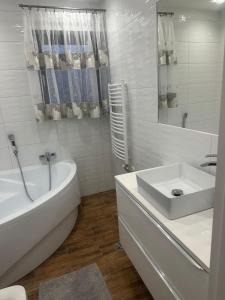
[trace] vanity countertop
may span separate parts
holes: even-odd
[[[127,174],[116,176],[116,182],[132,196],[168,233],[191,255],[206,271],[209,271],[210,265],[211,241],[212,232],[213,214],[213,209],[207,210],[174,220],[169,220],[163,215],[146,200],[138,191],[137,187],[136,172]]]

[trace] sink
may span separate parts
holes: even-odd
[[[185,163],[179,163],[171,165],[158,167],[136,173],[137,178],[138,190],[141,195],[152,204],[155,208],[169,219],[175,219],[201,211],[209,209],[213,207],[213,197],[215,189],[215,176],[211,175],[200,170]]]
[[[14,286],[10,287],[0,290],[0,300],[27,300],[26,292],[24,288],[22,286],[16,285],[18,286]]]

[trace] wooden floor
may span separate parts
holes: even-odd
[[[81,268],[92,263],[97,263],[103,275],[112,296],[113,300],[154,300],[151,296],[123,250],[119,250],[115,248],[115,243],[119,240],[117,222],[116,196],[114,190],[83,198],[79,213],[78,222],[71,234],[64,243],[50,258],[29,274],[18,282],[26,288],[29,300],[38,300],[38,288],[40,283],[47,280]]]

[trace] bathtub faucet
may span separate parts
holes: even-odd
[[[48,166],[49,182],[49,191],[51,191],[52,187],[52,176],[51,163],[56,157],[56,153],[54,153],[46,152],[46,153],[39,156],[40,161],[47,164]]]
[[[217,166],[217,161],[215,160],[216,161],[211,161],[204,163],[199,166],[203,167],[216,166]],[[205,156],[207,157],[205,158],[217,158],[217,154],[209,154]]]
[[[56,153],[54,153],[46,152],[46,153],[39,156],[40,161],[44,163],[48,163],[52,161],[53,159],[54,161],[56,157]]]

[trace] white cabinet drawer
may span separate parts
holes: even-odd
[[[184,249],[153,219],[134,199],[117,184],[117,199],[119,216],[125,223],[136,238],[138,242],[143,248],[149,257],[152,257],[163,272],[169,283],[170,282],[181,299],[192,300],[207,299],[208,284],[209,278],[208,273],[201,268],[190,255],[186,253]]]
[[[120,240],[122,245],[129,257],[142,279],[154,298],[156,300],[178,300],[179,298],[174,294],[172,290],[162,279],[160,272],[157,268],[153,261],[151,261],[144,251],[144,249],[138,243],[135,238],[121,219],[119,219],[119,228]]]

